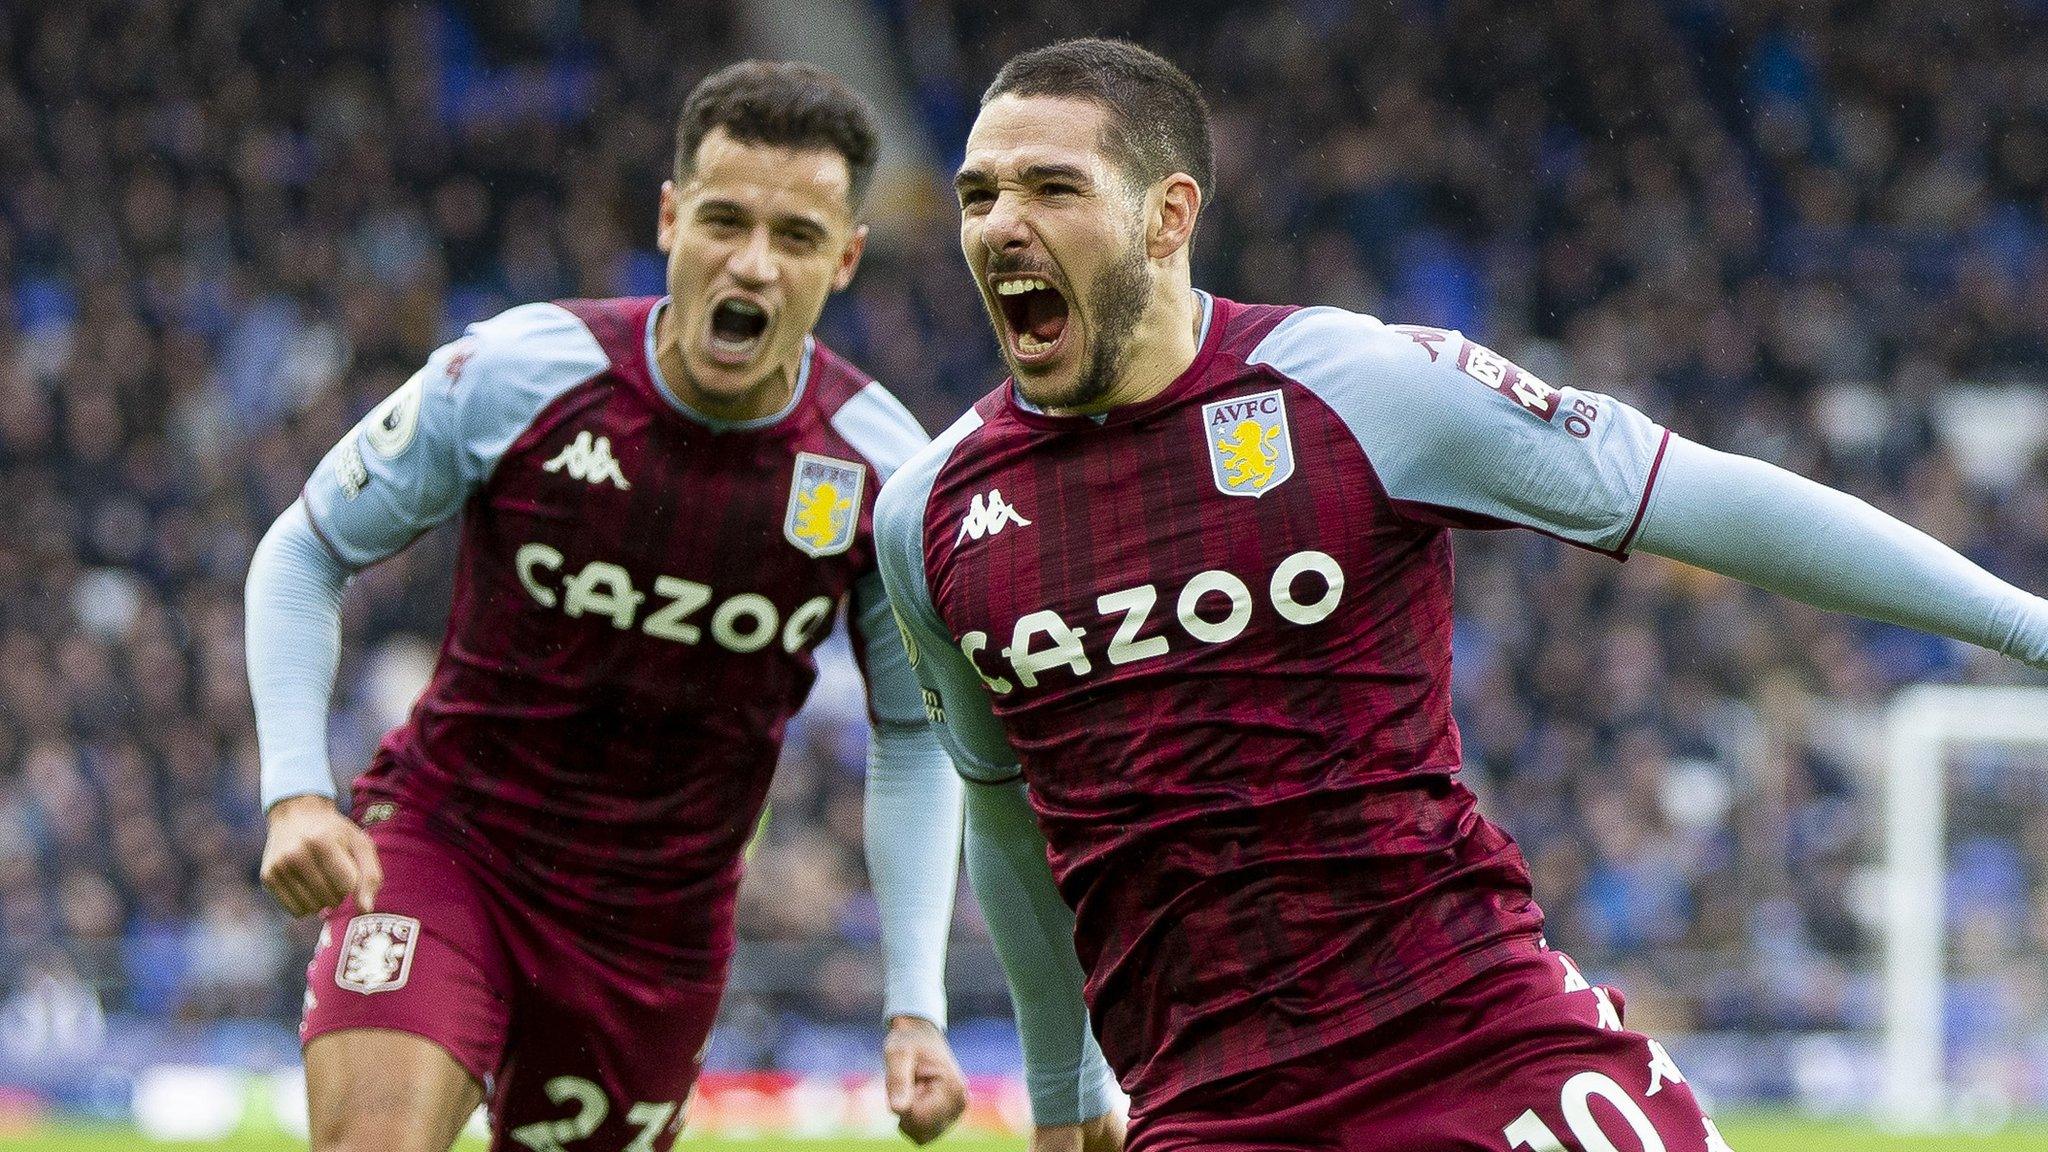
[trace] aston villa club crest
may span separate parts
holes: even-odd
[[[1202,418],[1215,487],[1227,495],[1259,497],[1283,484],[1295,471],[1284,395],[1276,390],[1210,403],[1202,407]]]
[[[797,456],[784,526],[785,538],[812,558],[841,554],[850,548],[856,535],[865,469],[861,464],[801,451]]]
[[[339,987],[366,994],[399,990],[406,985],[420,930],[419,921],[412,917],[383,913],[355,915],[350,921],[339,954],[334,980]]]

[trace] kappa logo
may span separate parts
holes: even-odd
[[[566,471],[571,478],[594,485],[608,481],[622,491],[632,487],[623,475],[617,460],[613,455],[608,436],[594,436],[587,429],[578,432],[574,440],[543,465],[544,470],[551,473]]]
[[[846,552],[855,541],[859,519],[859,507],[866,469],[861,464],[808,452],[798,452],[794,468],[790,498],[785,515],[785,539],[814,559]]]
[[[1284,395],[1276,390],[1204,405],[1202,415],[1214,481],[1219,491],[1229,495],[1259,497],[1283,483],[1295,472]]]
[[[420,928],[417,918],[387,913],[368,913],[352,917],[341,947],[334,980],[340,988],[367,994],[399,990],[407,983]]]
[[[986,495],[978,494],[973,497],[956,539],[956,547],[968,540],[980,541],[984,536],[994,536],[1007,526],[1027,527],[1033,523],[1007,502],[998,489],[991,489]]]

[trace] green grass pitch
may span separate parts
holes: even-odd
[[[1994,1134],[1915,1137],[1887,1137],[1862,1124],[1802,1120],[1783,1116],[1730,1114],[1718,1123],[1735,1152],[1969,1152],[2041,1152],[2048,1147],[2048,1120],[2018,1124]],[[139,1148],[159,1148],[169,1152],[292,1152],[305,1146],[280,1137],[245,1137],[217,1143],[150,1144],[125,1127],[51,1126],[15,1135],[0,1136],[0,1152],[132,1152]],[[826,1139],[808,1140],[768,1137],[749,1139],[715,1139],[685,1135],[676,1147],[681,1152],[768,1152],[777,1148],[801,1152],[905,1152],[912,1146],[901,1140]],[[943,1152],[1021,1152],[1025,1143],[1020,1139],[946,1138],[931,1146]],[[467,1141],[457,1148],[467,1152],[484,1147]]]

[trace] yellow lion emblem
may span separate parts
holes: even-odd
[[[1217,443],[1224,468],[1229,472],[1226,481],[1230,488],[1248,487],[1261,489],[1273,479],[1280,451],[1273,443],[1283,430],[1279,425],[1263,429],[1258,421],[1248,419],[1241,422]]]
[[[826,481],[820,483],[807,495],[799,493],[797,500],[798,506],[793,529],[796,535],[820,550],[830,547],[839,537],[838,516],[852,509],[852,499],[841,496],[836,484]]]

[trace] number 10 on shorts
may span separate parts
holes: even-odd
[[[1667,1146],[1643,1108],[1613,1079],[1601,1072],[1583,1071],[1567,1079],[1560,1094],[1560,1106],[1567,1125],[1579,1148],[1569,1148],[1534,1109],[1526,1110],[1502,1131],[1510,1152],[1638,1152],[1667,1152]],[[1621,1149],[1609,1138],[1592,1113],[1589,1100],[1598,1096],[1626,1121],[1637,1142],[1637,1148]],[[1710,1119],[1703,1120],[1706,1152],[1732,1152]]]

